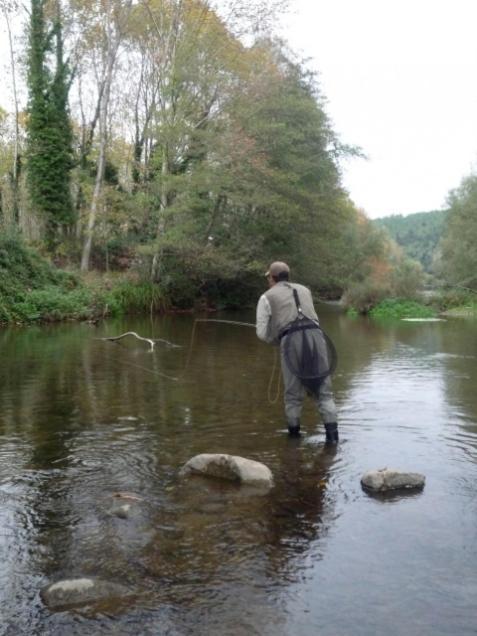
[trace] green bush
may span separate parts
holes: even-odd
[[[6,236],[0,236],[0,293],[4,295],[14,294],[24,287],[31,289],[40,288],[50,284],[58,285],[66,289],[72,289],[79,283],[73,275],[53,267],[46,260],[41,258],[38,254],[24,245],[17,236]]]
[[[412,300],[402,299],[387,299],[380,302],[370,311],[369,315],[374,318],[394,318],[398,319],[405,318],[427,318],[435,316],[435,311],[429,307]]]
[[[51,286],[41,289],[32,291],[26,294],[23,300],[16,303],[13,309],[17,318],[21,321],[31,322],[40,320],[51,321],[58,321],[66,319],[84,319],[93,317],[92,298],[88,290],[81,288],[66,293],[60,288]]]
[[[17,236],[1,235],[0,240],[0,322],[28,322],[40,320],[58,320],[71,317],[84,317],[89,315],[87,293],[79,285],[78,279],[73,275],[55,268],[35,252],[24,245]]]

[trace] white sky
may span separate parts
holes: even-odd
[[[282,32],[294,50],[309,58],[311,67],[319,71],[322,90],[327,99],[327,110],[342,141],[362,147],[369,160],[351,159],[344,164],[344,184],[354,202],[372,218],[396,213],[405,214],[442,208],[445,204],[447,195],[477,164],[477,0],[290,0],[292,8]],[[0,105],[10,109],[7,41],[3,20],[0,29]]]
[[[397,213],[401,214],[438,209],[445,206],[447,194],[474,168],[477,154],[477,0],[292,0],[292,11],[283,32],[294,49],[311,59],[311,67],[320,72],[321,87],[328,101],[327,112],[343,142],[361,146],[369,160],[349,160],[345,165],[344,183],[356,205],[363,208],[371,218]]]

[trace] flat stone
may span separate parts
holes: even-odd
[[[270,486],[273,484],[273,476],[269,468],[263,464],[259,462],[241,457],[225,454],[201,454],[194,457],[187,462],[181,470],[181,475],[196,474],[200,474],[251,485]]]
[[[52,610],[60,610],[64,608],[84,605],[105,600],[111,598],[128,596],[131,592],[122,585],[94,578],[88,578],[78,578],[61,580],[47,586],[41,590],[40,595],[43,601],[48,608]]]
[[[419,473],[405,472],[393,469],[384,468],[377,470],[372,470],[365,473],[361,478],[361,482],[364,487],[374,491],[384,492],[385,491],[401,489],[419,489],[424,487],[425,481],[425,476]]]

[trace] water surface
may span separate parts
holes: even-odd
[[[319,636],[476,634],[477,563],[477,399],[476,390],[477,323],[458,320],[430,323],[379,323],[349,319],[333,308],[322,306],[319,313],[324,327],[334,341],[340,358],[334,385],[340,416],[341,443],[337,449],[325,449],[323,428],[311,403],[306,404],[303,417],[304,436],[297,442],[286,437],[281,396],[275,401],[277,385],[269,380],[275,363],[274,349],[256,340],[253,328],[198,322],[192,343],[193,317],[186,316],[108,321],[96,327],[84,323],[0,330],[0,606],[0,634],[109,634]],[[275,474],[275,487],[266,495],[251,493],[232,484],[180,478],[177,471],[191,456],[203,452],[226,452],[265,462]],[[43,604],[38,593],[45,584],[70,576],[96,576],[128,586],[137,594],[132,598],[73,611],[51,612]],[[427,480],[423,493],[377,500],[361,490],[360,477],[366,470],[386,466],[425,473]],[[180,349],[158,343],[152,353],[146,343],[129,338],[115,344],[98,339],[129,331],[177,343]],[[109,514],[118,492],[136,495],[128,520]],[[212,317],[254,322],[253,312]]]

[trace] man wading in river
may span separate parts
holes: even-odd
[[[256,330],[258,338],[270,344],[279,344],[284,388],[285,411],[289,434],[294,437],[300,435],[300,420],[305,392],[311,395],[316,402],[325,426],[327,444],[334,444],[338,443],[337,413],[332,390],[330,375],[333,369],[332,356],[324,334],[319,325],[310,290],[302,285],[289,282],[289,266],[282,262],[273,262],[266,274],[270,289],[260,297],[257,307]]]

